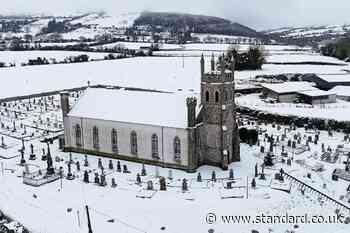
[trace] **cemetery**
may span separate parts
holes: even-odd
[[[327,209],[328,215],[336,212],[344,214],[346,221],[350,222],[349,155],[350,142],[349,135],[333,129],[319,130],[312,125],[298,126],[294,124],[286,125],[268,122],[263,119],[247,117],[239,115],[238,124],[241,130],[240,135],[245,140],[241,144],[242,163],[232,163],[227,171],[207,166],[201,167],[193,174],[173,169],[81,154],[61,152],[58,134],[62,133],[62,116],[57,95],[47,97],[1,103],[2,138],[0,151],[2,168],[0,175],[2,186],[0,201],[6,200],[12,207],[18,205],[27,210],[23,215],[21,223],[33,230],[42,230],[43,222],[33,217],[31,212],[44,211],[50,199],[58,203],[49,205],[55,215],[60,217],[57,223],[50,222],[49,226],[66,227],[67,223],[77,232],[86,229],[85,202],[89,207],[93,229],[101,230],[114,226],[129,232],[152,231],[163,227],[177,229],[177,226],[165,220],[166,210],[162,208],[163,204],[155,208],[155,203],[163,203],[169,208],[183,208],[189,212],[179,219],[186,222],[186,215],[193,214],[192,205],[201,205],[203,210],[213,205],[234,205],[237,201],[245,203],[247,214],[252,213],[259,206],[262,210],[278,214],[283,207],[292,213],[298,213],[309,210],[315,211]],[[135,205],[143,211],[158,210],[152,216],[163,219],[166,225],[149,225],[129,207]],[[136,203],[134,204],[118,204],[118,210],[111,208],[110,203],[117,196],[120,203]],[[16,217],[19,209],[0,206],[3,210]],[[277,232],[291,230],[293,226],[277,225],[273,227]],[[73,104],[81,93],[71,92],[70,97]],[[205,227],[198,218],[197,228],[206,231]],[[299,225],[299,229],[313,229],[308,225]],[[340,224],[339,229],[347,229],[348,224]],[[228,228],[223,225],[216,225],[217,230]],[[253,226],[263,232],[266,226]],[[14,193],[14,189],[22,189],[22,193]],[[80,218],[72,217],[72,210]],[[72,195],[76,195],[76,199],[67,198]],[[265,204],[259,204],[259,200],[263,200]],[[252,200],[256,200],[258,204],[253,204]],[[49,215],[43,218],[51,219]],[[36,211],[33,206],[38,206]]]

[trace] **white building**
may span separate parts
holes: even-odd
[[[188,125],[186,100],[188,95],[181,93],[165,93],[138,91],[131,91],[111,89],[95,88],[90,88],[84,94],[66,115],[64,122],[65,128],[65,148],[73,151],[91,154],[95,154],[140,162],[156,164],[187,170],[191,168],[188,137]]]

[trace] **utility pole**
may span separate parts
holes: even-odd
[[[91,221],[90,220],[89,209],[87,205],[85,206],[86,208],[87,217],[88,223],[88,231],[89,229],[88,233],[94,233],[92,232]]]

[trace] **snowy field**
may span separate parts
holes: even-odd
[[[332,57],[324,56],[316,53],[314,54],[303,54],[295,55],[297,54],[280,55],[272,54],[274,55],[267,56],[266,60],[270,63],[298,63],[315,62],[326,63],[344,65],[346,67],[347,63],[338,59]]]
[[[23,63],[27,63],[29,59],[36,59],[39,57],[43,58],[44,56],[51,63],[53,59],[58,62],[62,61],[66,58],[72,56],[77,56],[85,54],[89,56],[90,59],[103,59],[109,53],[101,53],[87,52],[65,51],[0,51],[0,62],[5,62],[6,64],[13,63],[17,65],[15,66],[19,66]]]
[[[21,67],[0,69],[0,76],[6,78],[6,83],[0,84],[0,98],[26,95],[44,92],[84,86],[90,81],[92,85],[100,84],[144,88],[168,91],[174,91],[179,89],[186,90],[193,90],[198,91],[200,84],[200,73],[199,58],[185,57],[186,58],[176,57],[165,58],[163,57],[138,57],[136,58],[124,59],[109,61],[104,61],[74,64],[62,64],[42,66]],[[254,79],[255,75],[290,73],[342,74],[346,73],[343,69],[349,68],[344,66],[299,65],[278,65],[268,64],[263,66],[263,70],[251,71],[241,71],[235,73],[237,80],[244,79]],[[206,60],[206,70],[210,70],[210,58]],[[10,60],[14,58],[7,58]]]
[[[350,109],[350,102],[344,101],[337,99],[337,103],[327,104],[325,106],[319,105],[294,104],[292,103],[281,103],[271,104],[263,102],[259,97],[260,94],[250,94],[252,95],[247,95],[236,98],[238,105],[252,109],[263,111],[280,115],[285,116],[294,116],[315,118],[324,119],[333,119],[339,121],[349,121]]]

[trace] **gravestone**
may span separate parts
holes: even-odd
[[[114,177],[113,179],[112,177],[111,182],[111,187],[113,188],[117,187],[117,185]]]
[[[187,180],[184,178],[182,181],[182,191],[184,192],[188,191],[188,187]]]
[[[87,172],[85,169],[84,174],[83,182],[88,183],[89,183],[89,175],[88,170]]]
[[[159,181],[160,185],[160,191],[166,191],[167,187],[166,189],[166,181],[164,177],[160,177]]]
[[[117,162],[117,172],[121,172],[121,165],[119,159]]]
[[[109,160],[109,169],[112,170],[114,169],[114,166],[112,160]]]
[[[137,173],[136,182],[136,184],[141,184],[142,182],[141,177],[139,173]]]
[[[154,190],[153,184],[152,180],[148,181],[147,182],[147,190]]]
[[[141,176],[146,176],[147,174],[147,172],[144,164],[142,164]]]
[[[197,182],[202,182],[202,180],[201,173],[199,171],[197,177]]]
[[[84,163],[85,168],[86,167],[90,166],[89,165],[88,159],[86,154],[85,156]]]
[[[229,170],[229,179],[234,179],[234,172],[232,168]]]
[[[216,176],[216,175],[215,171],[213,171],[211,176],[211,180],[214,182],[216,182],[217,181]]]

